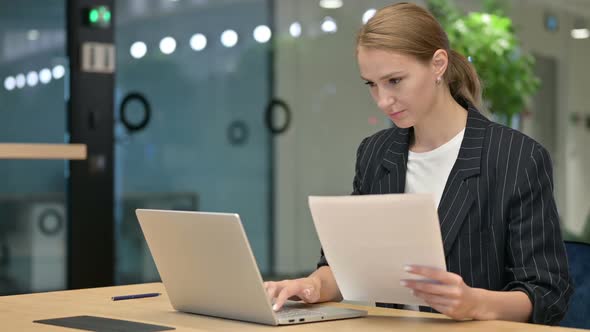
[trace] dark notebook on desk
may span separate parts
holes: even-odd
[[[130,332],[153,332],[175,330],[175,327],[164,326],[132,321],[109,318],[93,316],[74,316],[70,317],[66,317],[33,321],[36,323],[44,324],[97,332],[119,332],[123,331]]]

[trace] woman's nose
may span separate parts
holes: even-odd
[[[383,96],[381,96],[378,101],[378,107],[382,109],[384,109],[392,106],[395,102],[395,100],[393,96],[385,95]]]

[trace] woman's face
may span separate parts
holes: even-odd
[[[361,76],[369,87],[372,96],[378,106],[394,123],[397,127],[408,128],[417,124],[432,110],[437,92],[436,86],[437,72],[435,67],[418,61],[413,57],[399,53],[370,48],[358,47],[357,58]]]

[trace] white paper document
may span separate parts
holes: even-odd
[[[309,204],[316,230],[326,257],[334,274],[336,281],[345,300],[421,305],[426,305],[422,300],[412,295],[409,289],[400,285],[402,279],[421,279],[404,271],[404,265],[419,265],[439,268],[446,270],[446,266],[438,217],[433,196],[429,194],[389,194],[382,195],[338,196],[309,196]]]

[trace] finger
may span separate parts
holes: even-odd
[[[266,281],[268,282],[264,282],[263,285],[265,289],[269,289],[271,287],[275,287],[279,286],[284,282],[282,281]]]
[[[418,291],[414,291],[413,294],[418,297],[422,299],[430,305],[437,305],[441,306],[454,307],[457,305],[458,301],[455,299],[450,298],[442,296],[435,295]]]
[[[275,282],[264,282],[263,284],[263,288],[266,290],[264,291],[268,290],[269,287],[275,284]]]
[[[276,311],[280,310],[288,298],[292,297],[292,296],[297,294],[296,290],[294,288],[290,287],[286,287],[281,290],[276,298],[275,302],[273,306],[273,310]]]
[[[274,298],[275,298],[277,293],[278,287],[274,286],[270,286],[266,291],[267,296],[271,302]]]
[[[304,288],[301,292],[299,296],[304,302],[309,303],[314,303],[318,301],[319,299],[319,295],[317,291],[316,291],[314,287],[307,287],[309,288]]]
[[[444,284],[450,284],[448,285],[459,284],[462,282],[462,278],[458,275],[453,273],[448,272],[442,269],[423,266],[409,265],[404,268],[407,272],[418,275],[424,276],[424,277],[438,281]]]
[[[452,286],[441,284],[436,284],[429,281],[415,280],[402,280],[401,285],[417,291],[437,295],[457,298],[460,294],[456,286]]]
[[[310,290],[310,295],[308,301],[310,303],[315,303],[319,301],[320,301],[320,291],[314,287],[311,287]]]

